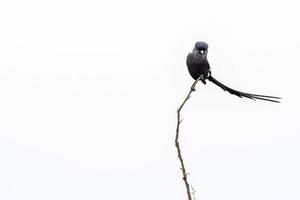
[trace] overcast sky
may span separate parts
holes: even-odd
[[[242,99],[225,92],[211,83],[197,85],[197,89],[182,111],[183,120],[180,135],[180,140],[190,182],[196,191],[196,200],[300,200],[300,194],[300,134],[299,55],[300,49],[299,2],[290,0],[282,1],[240,1],[236,0],[218,1],[214,0],[198,1],[151,0],[75,1],[62,0],[44,1],[11,1],[0,2],[0,199],[7,200],[144,200],[163,199],[182,200],[187,198],[174,143],[176,120],[176,110],[186,95],[193,81],[188,73],[185,61],[187,54],[191,52],[196,41],[206,41],[209,45],[208,58],[215,78],[233,88],[247,92],[279,96],[283,98],[280,104]]]

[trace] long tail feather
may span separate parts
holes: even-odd
[[[280,103],[280,101],[273,99],[281,99],[280,97],[268,96],[264,95],[252,94],[238,91],[230,88],[226,86],[220,82],[210,75],[208,78],[208,80],[212,82],[223,89],[225,91],[227,91],[232,94],[242,98],[243,97],[244,97],[255,100],[257,99],[262,100],[273,102]]]

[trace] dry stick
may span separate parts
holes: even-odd
[[[181,151],[180,146],[178,141],[179,137],[179,128],[180,124],[182,121],[180,118],[180,112],[187,101],[191,96],[191,93],[195,91],[195,87],[199,80],[204,78],[203,77],[202,75],[196,80],[195,81],[191,87],[189,92],[187,96],[184,100],[183,102],[177,110],[177,125],[176,130],[175,145],[177,149],[178,158],[179,158],[181,166],[181,169],[183,177],[184,182],[186,187],[188,198],[188,200],[192,200],[192,196],[190,190],[190,186],[187,179],[187,175],[186,170],[183,159],[181,153]]]

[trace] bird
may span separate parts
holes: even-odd
[[[273,102],[280,103],[279,99],[282,99],[279,97],[271,96],[255,94],[248,93],[239,91],[226,86],[220,82],[212,76],[211,69],[209,63],[207,59],[208,49],[208,44],[204,42],[200,41],[199,41],[195,43],[195,45],[193,51],[187,55],[186,64],[188,68],[189,73],[194,80],[200,79],[203,83],[204,84],[206,84],[206,80],[207,80],[213,83],[219,87],[233,95],[235,95],[241,98],[245,97],[254,100],[261,100]]]

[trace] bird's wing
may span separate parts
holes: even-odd
[[[282,99],[279,97],[270,96],[262,95],[252,94],[238,91],[230,88],[226,86],[220,82],[210,75],[208,78],[208,80],[212,82],[221,88],[225,91],[227,91],[232,94],[242,98],[243,97],[244,97],[255,100],[257,99],[262,100],[269,101],[279,103],[281,102],[273,99]]]

